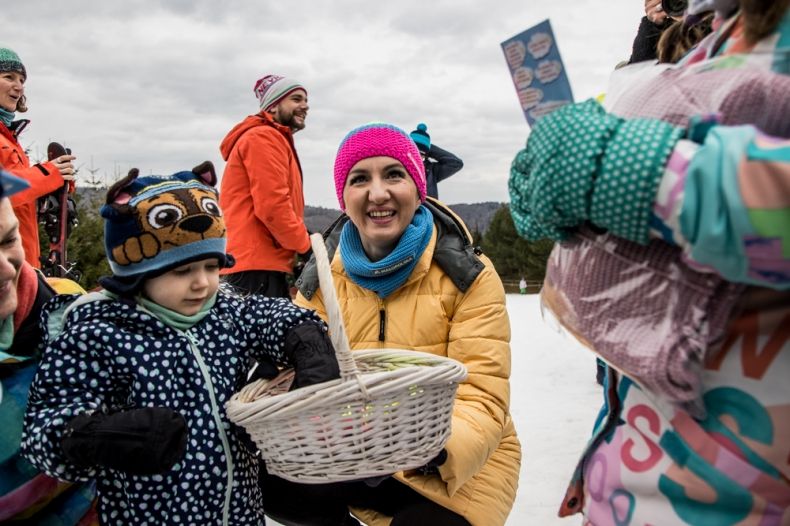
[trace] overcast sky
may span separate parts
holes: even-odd
[[[232,125],[258,110],[252,88],[256,80],[268,72],[295,78],[306,86],[311,107],[305,129],[294,136],[304,172],[306,204],[337,208],[331,175],[335,152],[341,139],[352,127],[373,121],[389,121],[409,131],[424,121],[435,143],[457,154],[466,163],[463,170],[439,186],[441,200],[451,204],[487,201],[507,201],[507,180],[511,159],[524,144],[528,129],[499,43],[546,19],[550,18],[577,101],[602,93],[615,63],[627,57],[643,11],[643,0],[559,0],[453,1],[401,0],[396,2],[332,1],[110,0],[29,0],[3,3],[3,28],[0,45],[16,50],[26,67],[30,125],[21,140],[34,158],[44,156],[47,142],[57,139],[73,149],[83,177],[90,177],[91,159],[100,179],[138,167],[144,173],[168,174],[211,160],[221,175],[224,164],[217,147]]]

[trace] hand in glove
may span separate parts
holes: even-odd
[[[296,254],[292,270],[293,277],[294,281],[298,280],[305,266],[312,256],[312,248],[310,248],[305,252]]]
[[[266,358],[262,358],[255,361],[251,370],[248,374],[247,384],[263,379],[270,380],[276,377],[280,372],[276,365]]]
[[[60,445],[67,459],[82,467],[100,466],[117,470],[133,475],[149,475],[166,473],[183,456],[186,448],[188,432],[185,420],[180,414],[167,408],[157,407],[148,407],[117,412],[112,414],[96,413],[79,415],[68,422]]]
[[[562,240],[587,221],[620,237],[641,243],[647,243],[649,230],[648,224],[658,186],[670,153],[683,133],[682,129],[658,120],[646,119],[625,119],[609,114],[593,99],[579,104],[564,106],[539,120],[529,138],[525,149],[518,153],[512,164],[509,185],[512,214],[516,228],[521,235],[532,240],[547,238]]]
[[[445,463],[447,459],[447,453],[446,449],[442,448],[442,450],[430,461],[423,466],[419,467],[416,471],[423,475],[439,474],[439,467]]]
[[[325,325],[314,322],[305,322],[289,330],[285,343],[285,355],[295,369],[295,378],[291,389],[317,384],[339,378],[340,374],[338,363],[330,340]]]
[[[443,447],[440,452],[431,460],[424,465],[415,469],[416,472],[422,475],[439,475],[439,467],[445,463],[447,459],[447,452]],[[385,475],[383,476],[366,478],[360,480],[370,487],[376,487],[389,478],[392,475]]]

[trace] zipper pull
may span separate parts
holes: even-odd
[[[384,342],[385,340],[386,318],[386,312],[382,306],[379,311],[380,318],[379,323],[379,341]]]
[[[182,333],[185,335],[192,345],[196,346],[199,344],[198,343],[194,335],[190,332],[192,330],[190,329],[187,330]]]

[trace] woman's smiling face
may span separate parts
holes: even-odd
[[[352,167],[348,175],[343,192],[343,198],[349,218],[358,229],[363,247],[370,260],[377,261],[387,256],[397,245],[403,233],[411,222],[420,203],[420,197],[416,185],[402,163],[391,157],[379,156],[362,159]]]
[[[12,112],[16,111],[19,99],[24,95],[24,87],[25,77],[20,72],[12,71],[0,72],[0,107],[7,111]]]

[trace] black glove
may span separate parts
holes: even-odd
[[[270,380],[276,377],[280,372],[276,365],[269,360],[264,358],[252,361],[251,366],[251,370],[246,381],[247,384],[262,379]]]
[[[431,475],[439,473],[439,467],[444,464],[447,459],[447,451],[443,448],[434,458],[423,466],[416,469],[416,471],[423,475]]]
[[[67,459],[80,466],[87,467],[100,466],[117,470],[133,475],[149,475],[166,473],[183,456],[186,448],[188,432],[186,422],[180,414],[167,408],[155,407],[122,411],[112,414],[96,413],[79,415],[68,422],[60,445]]]
[[[294,281],[298,280],[305,266],[312,256],[312,248],[310,248],[305,252],[296,254],[292,271]]]
[[[309,261],[312,256],[313,252],[312,247],[309,247],[305,252],[297,254],[298,259],[299,259],[305,262]]]
[[[385,475],[383,476],[366,478],[360,480],[367,486],[373,488],[377,487],[386,480],[392,476],[390,475]]]
[[[289,330],[285,342],[285,355],[295,369],[295,377],[291,389],[312,385],[339,378],[340,374],[338,363],[325,325],[310,321],[303,323]]]

